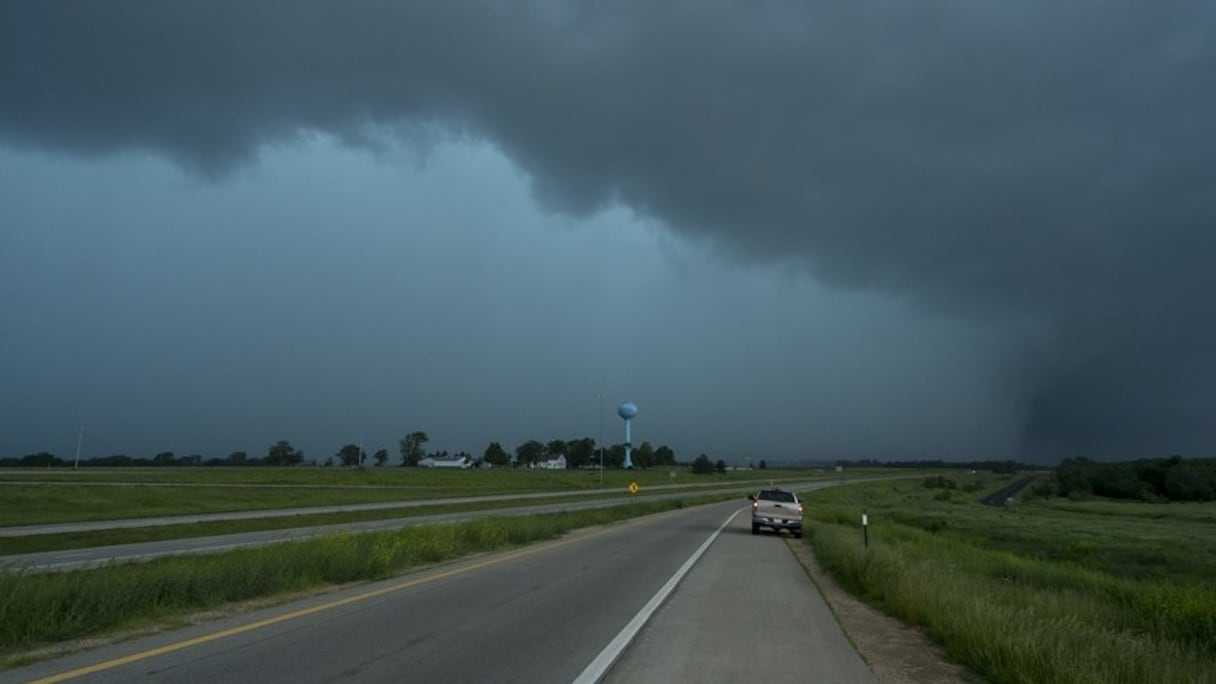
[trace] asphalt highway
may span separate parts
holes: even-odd
[[[379,583],[368,584],[230,618],[85,651],[0,674],[0,681],[171,682],[458,682],[731,681],[807,681],[864,682],[873,680],[781,537],[750,535],[746,502],[733,501],[677,511],[571,535],[559,541],[476,558]]]
[[[403,509],[443,505],[479,504],[489,502],[516,501],[560,497],[591,497],[610,494],[619,497],[622,489],[614,488],[501,494],[356,504],[344,504],[320,506],[305,506],[283,509],[244,510],[227,512],[100,520],[26,525],[0,526],[0,538],[117,529],[177,525],[175,524],[240,520],[361,511]],[[648,486],[646,494],[659,491],[679,492],[678,496],[703,493],[710,494],[726,491],[745,491],[763,486],[764,480],[734,482],[727,486],[716,484],[684,484]],[[829,483],[821,481],[813,483],[780,484],[780,486],[799,490],[819,488]],[[44,483],[25,483],[5,482],[0,484],[25,486]],[[133,486],[129,483],[104,483],[105,486]],[[222,487],[247,488],[252,485],[230,484]],[[198,486],[177,484],[171,486]]]
[[[188,538],[23,554],[0,554],[0,568],[21,568],[33,570],[65,570],[97,566],[111,562],[146,560],[168,555],[205,554],[241,547],[263,545],[302,539],[347,531],[352,532],[398,529],[413,525],[457,522],[492,515],[524,515],[610,506],[626,505],[630,500],[622,498],[579,500],[502,509],[478,510],[476,504],[502,500],[499,496],[433,500],[431,504],[467,504],[472,509],[462,512],[367,521],[353,523],[249,532],[216,536]],[[644,498],[650,500],[687,497],[691,495],[726,493],[750,491],[747,485],[734,485],[730,487],[652,495]],[[809,482],[783,485],[804,492],[830,485],[836,482]],[[291,509],[278,512],[282,516],[301,513],[316,513],[315,509]],[[140,519],[156,526],[177,518],[147,518]],[[71,523],[61,526],[39,526],[43,528],[69,528],[73,530],[82,523]],[[99,530],[108,522],[125,523],[129,521],[94,521]],[[354,505],[343,509],[328,507],[337,510],[363,510],[363,505]],[[252,511],[249,517],[265,517],[261,511]],[[233,518],[240,517],[239,513],[227,514]],[[536,498],[524,494],[520,499]]]

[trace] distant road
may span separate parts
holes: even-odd
[[[494,682],[560,683],[593,682],[606,673],[608,681],[649,682],[695,681],[700,682],[777,681],[872,682],[874,678],[853,649],[782,538],[750,535],[745,505],[729,502],[676,511],[573,535],[559,541],[491,555],[209,623],[131,640],[1,673],[0,681],[175,682]],[[761,567],[765,581],[753,581]]]
[[[503,509],[472,509],[464,512],[417,516],[331,525],[260,531],[139,543],[0,556],[0,568],[23,568],[35,570],[65,570],[96,566],[111,562],[146,560],[164,556],[213,553],[241,547],[256,546],[310,538],[325,534],[397,529],[418,525],[455,522],[490,516],[512,516],[627,505],[630,499],[619,498],[580,500]],[[481,502],[518,498],[538,498],[534,495],[471,497],[426,501],[427,506],[448,503],[467,503],[471,505]],[[805,492],[839,483],[819,481],[782,485]],[[696,492],[694,494],[742,493],[750,490],[747,485],[736,484],[728,487]],[[382,508],[384,504],[359,504],[350,506],[322,507],[334,511],[367,510],[367,506]],[[690,491],[648,496],[645,501],[688,497]],[[313,508],[278,510],[276,516],[323,512]],[[157,524],[172,524],[183,521],[181,516],[169,518],[143,519],[156,521],[171,520]],[[230,520],[244,517],[240,513],[219,514]],[[267,517],[268,511],[255,511],[246,517]],[[98,522],[115,522],[122,527],[132,527],[130,520]],[[73,523],[66,526],[83,525],[87,523]]]
[[[132,518],[0,527],[0,538],[49,534],[174,525],[190,523],[284,517],[304,515],[379,510],[403,509],[442,505],[454,505],[517,500],[528,500],[559,497],[587,497],[599,495],[622,495],[622,488],[603,488],[443,498],[415,499],[405,501],[297,507],[286,509],[269,509],[140,518]],[[728,483],[660,485],[646,487],[646,492],[679,490],[681,496],[689,496],[688,490],[694,489],[709,494],[734,491],[749,491],[764,480]],[[806,483],[781,485],[804,488]],[[222,488],[230,485],[210,485]],[[653,500],[653,494],[645,497]]]
[[[1020,492],[1033,481],[1039,477],[1039,473],[1021,478],[989,495],[979,500],[979,503],[990,506],[1005,506],[1008,500]]]

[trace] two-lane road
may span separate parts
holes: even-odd
[[[677,511],[574,535],[560,541],[478,558],[236,617],[79,653],[0,674],[0,681],[46,681],[283,682],[571,682],[604,671],[587,668],[614,660],[611,644],[641,618],[682,569],[687,573],[631,647],[622,649],[614,671],[619,681],[710,681],[736,681],[739,670],[763,679],[766,665],[755,656],[779,654],[783,662],[775,673],[797,672],[800,679],[819,681],[864,681],[870,674],[847,643],[810,582],[780,539],[747,534],[746,508],[731,502]],[[763,619],[779,596],[785,618],[793,620],[795,629],[767,630]],[[746,558],[765,563],[770,579],[765,583],[748,582]],[[736,663],[733,667],[688,669],[697,660]],[[676,669],[656,669],[655,663],[685,663]],[[831,660],[819,654],[824,648],[837,654]]]

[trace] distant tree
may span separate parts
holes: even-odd
[[[595,446],[595,440],[589,437],[569,440],[567,443],[567,463],[569,468],[579,468],[598,462]]]
[[[175,457],[174,452],[170,451],[162,452],[155,455],[152,460],[152,464],[156,466],[166,466],[175,464]]]
[[[927,478],[922,482],[922,486],[926,488],[957,489],[957,483],[953,480],[940,475],[938,476],[931,476]]]
[[[541,443],[535,440],[529,440],[516,447],[515,452],[517,464],[520,466],[527,466],[535,463],[541,460],[545,454],[545,446]]]
[[[1200,461],[1194,460],[1187,463],[1169,463],[1167,467],[1162,490],[1166,499],[1173,501],[1216,501],[1216,460],[1209,460],[1206,464]]]
[[[343,467],[360,466],[363,461],[366,457],[366,453],[361,450],[360,447],[354,444],[346,444],[334,455]]]
[[[379,449],[374,453],[373,458],[375,462],[375,467],[383,467],[387,461],[388,457],[387,449]]]
[[[759,469],[763,470],[767,468],[767,464],[765,459],[761,459],[758,464]]]
[[[424,446],[430,439],[424,431],[416,431],[410,433],[399,441],[399,448],[402,459],[401,465],[411,467],[416,467],[421,460],[426,457],[426,452]]]
[[[146,465],[149,463],[145,460],[141,463],[126,454],[116,454],[111,456],[101,457],[97,457],[89,460],[89,465],[99,467],[129,467],[139,465]]]
[[[487,447],[482,458],[487,463],[493,466],[504,466],[508,464],[510,459],[508,455],[499,442],[491,442]]]
[[[227,457],[227,465],[242,466],[247,464],[248,460],[247,453],[243,451],[234,451]]]
[[[713,471],[713,465],[707,455],[703,453],[692,463],[692,472],[696,474],[711,474]]]
[[[607,449],[605,456],[605,468],[623,468],[625,456],[625,449],[623,444],[614,444]]]
[[[276,444],[269,447],[265,462],[267,465],[278,466],[285,466],[296,465],[302,462],[304,456],[303,452],[297,450],[286,440],[280,440]]]
[[[672,466],[676,465],[675,456],[674,452],[668,445],[662,445],[654,451],[655,463],[658,466]]]
[[[546,445],[546,453],[549,458],[555,458],[560,455],[568,455],[569,448],[567,442],[559,439],[549,441]]]
[[[1005,460],[997,463],[993,465],[992,470],[993,474],[1015,474],[1018,470],[1018,464],[1011,460]]]
[[[635,467],[644,468],[649,468],[654,466],[656,461],[655,452],[652,446],[648,441],[644,441],[638,449],[633,454],[633,460]]]
[[[726,473],[726,464],[724,460],[720,459],[715,463],[715,468],[716,472],[721,473]]]
[[[1092,494],[1092,488],[1089,481],[1088,474],[1091,470],[1092,462],[1085,458],[1064,458],[1056,470],[1056,475],[1058,483],[1058,491],[1062,497],[1083,498]]]
[[[1165,459],[1149,459],[1112,463],[1093,462],[1083,458],[1064,459],[1056,470],[1056,488],[1060,495],[1075,499],[1096,495],[1109,498],[1138,500],[1150,502],[1171,501],[1216,501],[1216,458],[1185,459],[1178,454]]]
[[[41,467],[45,468],[60,464],[63,462],[50,452],[39,452],[26,455],[21,458],[18,463],[22,467]]]

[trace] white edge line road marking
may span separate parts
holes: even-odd
[[[583,671],[572,684],[595,684],[601,680],[657,610],[666,600],[683,578],[720,534],[723,529],[733,521],[744,508],[734,513],[703,543],[630,621]]]

